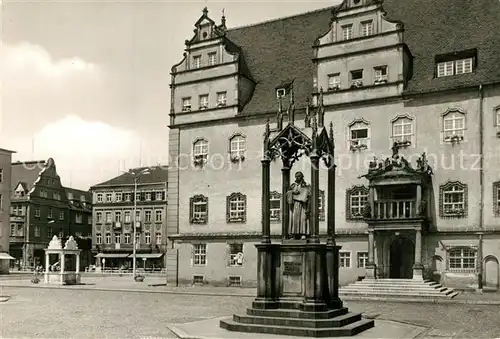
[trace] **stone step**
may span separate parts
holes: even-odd
[[[220,320],[220,327],[230,331],[272,334],[279,335],[299,336],[312,337],[337,337],[352,336],[370,328],[374,327],[374,320],[368,319],[363,319],[341,327],[333,328],[310,328],[287,326],[275,326],[255,324],[238,323],[233,320]]]
[[[353,284],[385,284],[390,285],[394,284],[415,285],[430,285],[428,286],[438,285],[439,283],[432,281],[415,280],[397,279],[362,279],[364,280],[354,282]]]
[[[398,298],[403,297],[407,297],[427,299],[451,299],[455,297],[459,293],[451,291],[448,293],[428,293],[416,292],[384,291],[349,291],[347,292],[343,291],[339,291],[339,294],[341,297],[346,296],[375,297]]]
[[[386,289],[395,290],[399,290],[403,291],[412,290],[419,291],[440,292],[445,291],[448,289],[445,287],[435,288],[431,287],[421,286],[389,286],[369,285],[351,285],[349,286],[343,287],[339,289],[339,291],[346,290],[350,290],[354,289],[359,290],[388,290]]]
[[[279,309],[263,309],[247,308],[247,315],[253,316],[276,317],[282,317],[298,319],[329,319],[343,315],[348,313],[348,308],[343,307],[339,309],[320,312],[308,312],[299,310]]]
[[[355,322],[361,320],[361,314],[355,313],[349,313],[330,319],[301,319],[281,317],[262,317],[243,315],[233,315],[233,321],[239,323],[259,325],[294,327],[315,328],[335,328],[344,326]]]
[[[392,296],[384,295],[379,295],[375,294],[371,295],[362,295],[358,294],[346,295],[341,296],[351,301],[355,301],[359,300],[361,301],[365,300],[378,301],[386,301],[388,300],[402,302],[414,302],[417,300],[428,302],[436,302],[442,300],[450,300],[454,298],[454,297],[459,294],[455,292],[455,295],[445,296],[416,296],[390,295]]]

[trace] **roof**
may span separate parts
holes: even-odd
[[[500,81],[500,56],[498,52],[500,44],[500,0],[455,0],[451,2],[447,0],[385,0],[382,7],[388,12],[387,17],[391,20],[403,21],[404,27],[404,39],[414,57],[413,72],[413,77],[407,88],[407,92],[425,92],[457,87],[491,83]],[[434,78],[434,57],[438,55],[467,50],[477,48],[478,62],[477,68],[474,73],[448,77]]]
[[[313,51],[312,47],[316,39],[328,31],[333,7],[330,7],[286,18],[238,28],[228,29],[226,35],[228,39],[241,48],[245,63],[248,68],[252,78],[256,83],[252,99],[244,106],[241,115],[269,113],[278,109],[275,93],[276,86],[289,79],[293,69],[295,102],[298,109],[304,106],[306,100],[312,93],[314,68],[312,63]]]
[[[500,0],[454,0],[451,6],[449,0],[384,0],[383,6],[389,20],[404,22],[404,40],[414,57],[413,75],[405,92],[425,92],[467,86],[500,82],[500,55],[497,51],[500,44]],[[289,17],[237,28],[228,29],[226,37],[241,49],[243,56],[243,61],[256,84],[252,97],[242,110],[241,115],[253,115],[277,111],[275,92],[276,86],[293,76],[295,100],[297,109],[303,108],[306,100],[313,91],[313,46],[316,39],[328,32],[334,9],[341,8],[342,4]],[[434,57],[437,55],[473,49],[478,49],[478,66],[475,73],[449,77],[434,78]]]
[[[139,173],[144,170],[149,169],[149,174],[139,174],[138,179],[138,184],[149,184],[167,182],[168,180],[168,166],[157,165],[159,166],[146,167],[142,167],[130,169],[129,172],[122,174],[109,180],[95,185],[90,188],[92,189],[102,187],[132,185],[134,184],[134,175],[130,173],[130,172]]]
[[[5,153],[12,154],[17,152],[15,151],[9,150],[1,148],[0,149],[0,153]]]
[[[31,161],[21,162],[19,161],[12,163],[12,167],[11,182],[12,192],[21,182],[25,186],[28,191],[31,190],[41,170],[44,169],[45,163],[44,159],[37,161]]]

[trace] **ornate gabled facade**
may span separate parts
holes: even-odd
[[[44,265],[44,250],[54,234],[63,239],[73,236],[82,250],[80,266],[85,267],[91,264],[89,239],[91,235],[91,201],[89,192],[64,187],[58,174],[54,159],[50,158],[46,161],[16,162],[12,164],[10,223],[9,233],[10,239],[10,255],[15,258],[11,263],[13,269],[25,269],[32,268],[37,265]]]
[[[285,131],[287,121],[294,120],[299,132],[311,127],[311,111],[321,110],[317,123],[326,126],[333,122],[337,171],[335,203],[337,242],[340,246],[340,282],[344,284],[366,275],[397,278],[423,276],[457,288],[498,288],[500,251],[497,245],[500,235],[499,168],[500,118],[500,56],[493,46],[500,43],[500,38],[491,27],[499,28],[500,2],[493,0],[455,1],[452,7],[447,1],[345,0],[338,6],[239,28],[216,25],[205,10],[196,25],[195,37],[187,43],[185,58],[172,71],[172,99],[169,149],[172,165],[169,172],[168,225],[172,248],[167,254],[168,280],[175,283],[255,284],[255,247],[260,229],[261,192],[260,171],[262,133],[269,118],[271,134]],[[283,190],[280,169],[271,165],[271,233],[278,231]],[[243,255],[242,266],[227,266],[227,256],[234,256]],[[227,106],[217,107],[218,93],[227,91]],[[228,205],[227,197],[236,192],[245,198]],[[228,222],[227,214],[244,215],[243,222]],[[327,191],[318,204],[322,212],[328,196]],[[320,219],[320,232],[326,233],[326,223]],[[374,164],[374,157],[387,160]],[[461,39],[450,38],[450,30]]]

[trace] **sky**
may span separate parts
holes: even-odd
[[[1,27],[0,66],[0,147],[16,151],[13,161],[44,160],[53,157],[63,185],[86,190],[93,185],[107,180],[130,168],[168,163],[168,130],[170,102],[170,68],[181,60],[185,46],[184,41],[192,37],[194,24],[201,15],[203,7],[207,6],[210,18],[219,23],[224,8],[228,28],[252,24],[334,5],[340,2],[327,0],[303,1],[149,1],[145,0],[121,1],[82,1],[26,1],[2,0],[0,10]]]

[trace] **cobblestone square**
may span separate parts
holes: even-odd
[[[175,334],[169,330],[168,326],[218,317],[229,316],[235,313],[242,313],[251,303],[252,297],[211,296],[138,292],[101,291],[70,289],[56,289],[9,287],[0,287],[0,296],[10,296],[9,300],[0,303],[0,336],[6,338],[176,338]],[[354,312],[364,312],[368,316],[380,319],[398,321],[426,327],[428,329],[418,338],[500,338],[500,308],[495,306],[447,304],[393,303],[348,301],[347,306]]]

